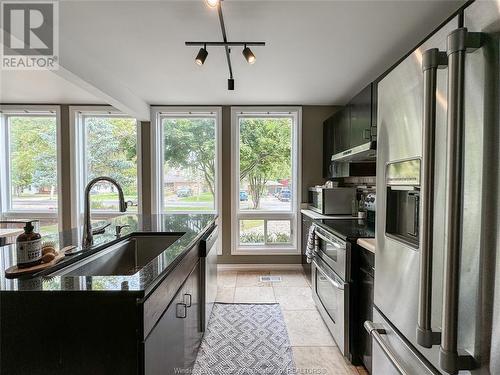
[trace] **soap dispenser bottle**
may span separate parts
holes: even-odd
[[[33,266],[41,263],[42,259],[42,242],[40,233],[35,233],[33,223],[29,220],[24,227],[24,232],[18,236],[16,240],[17,258],[17,268],[25,268]]]

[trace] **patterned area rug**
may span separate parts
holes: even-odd
[[[258,375],[262,374],[269,375],[293,374],[294,364],[292,352],[285,323],[279,304],[224,304],[216,303],[214,307],[208,326],[199,350],[193,373],[197,375]]]

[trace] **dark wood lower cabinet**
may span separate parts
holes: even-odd
[[[199,275],[200,271],[199,261],[191,272],[189,276],[145,341],[145,375],[164,375],[184,373],[188,373],[194,364],[198,348],[201,341],[200,322],[201,315],[199,299]]]
[[[199,247],[196,243],[179,261],[167,275],[144,296],[144,292],[134,291],[99,291],[95,290],[42,292],[21,291],[0,293],[0,374],[19,375],[89,375],[104,375],[111,374],[130,375],[190,373],[202,336],[201,327],[200,274]]]
[[[364,328],[364,322],[368,320],[372,321],[373,317],[374,293],[374,277],[375,255],[369,251],[357,245],[353,245],[352,250],[352,282],[351,305],[353,306],[351,320],[353,336],[351,341],[352,363],[356,365],[363,365],[371,374],[372,370],[372,341],[370,336]]]

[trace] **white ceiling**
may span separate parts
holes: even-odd
[[[49,71],[4,71],[0,70],[0,103],[21,103],[34,104],[38,103],[53,104],[100,104],[104,103],[102,99],[98,98],[75,84]]]
[[[1,102],[99,103],[110,102],[110,97],[124,93],[136,103],[176,105],[192,104],[344,104],[354,94],[384,71],[453,12],[462,2],[429,0],[401,1],[244,1],[227,0],[222,3],[229,41],[266,41],[266,46],[253,48],[258,60],[254,65],[248,65],[241,54],[241,47],[231,50],[236,90],[227,91],[228,72],[223,48],[210,48],[205,66],[199,67],[193,63],[198,47],[186,47],[183,42],[200,40],[221,41],[221,35],[216,10],[207,7],[203,1],[61,1],[60,6],[60,63],[80,79],[69,83],[56,74],[45,72],[3,72],[1,78]],[[87,90],[90,83],[97,90]],[[87,89],[79,89],[75,84]]]

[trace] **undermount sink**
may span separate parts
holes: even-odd
[[[131,275],[136,273],[152,260],[164,251],[183,235],[183,233],[177,233],[166,235],[138,235],[132,236],[116,244],[110,246],[92,255],[53,273],[51,276],[106,276]]]

